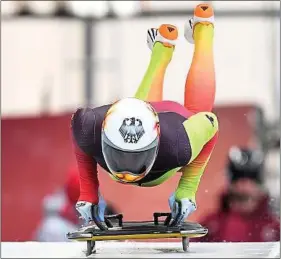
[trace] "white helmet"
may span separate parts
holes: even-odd
[[[160,132],[159,119],[157,114],[153,107],[147,102],[134,98],[125,98],[114,103],[107,112],[104,119],[102,127],[102,150],[106,164],[112,175],[120,181],[125,182],[132,182],[139,181],[147,175],[152,167],[157,156],[160,139]]]

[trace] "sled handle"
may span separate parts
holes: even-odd
[[[118,219],[118,225],[119,227],[123,227],[123,214],[114,214],[112,215],[106,215],[105,218],[106,221],[110,222],[111,226],[112,224],[112,222],[111,224],[110,219]]]
[[[169,225],[169,224],[171,220],[171,213],[164,213],[156,212],[153,214],[154,218],[154,223],[155,225],[159,225],[159,218],[162,217],[166,217],[166,218],[164,222],[164,223],[165,226]]]

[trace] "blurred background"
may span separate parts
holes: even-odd
[[[53,241],[64,241],[66,232],[76,229],[80,223],[73,206],[79,195],[77,171],[71,145],[69,128],[71,114],[80,106],[89,105],[94,107],[112,102],[119,98],[133,95],[141,80],[150,58],[150,51],[146,45],[146,30],[164,23],[172,23],[179,27],[180,37],[174,56],[166,74],[164,98],[182,103],[185,78],[191,62],[193,47],[186,42],[183,35],[183,25],[192,14],[193,8],[202,1],[1,1],[1,96],[2,224],[2,241],[25,241],[30,240]],[[205,241],[266,241],[279,240],[280,194],[280,23],[280,1],[210,1],[215,8],[215,43],[214,47],[217,85],[216,105],[215,110],[220,122],[220,137],[204,176],[197,195],[198,209],[189,219],[206,224],[211,232]],[[167,199],[178,183],[179,175],[158,187],[145,189],[117,184],[110,179],[107,174],[100,173],[101,190],[109,205],[108,213],[122,212],[126,220],[150,220],[154,211],[168,211]],[[145,208],[138,204],[144,199],[149,200]]]

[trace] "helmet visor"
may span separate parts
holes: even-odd
[[[118,149],[107,143],[107,141],[102,141],[102,149],[104,157],[106,163],[108,168],[113,175],[119,179],[127,179],[127,181],[135,181],[139,180],[145,176],[149,171],[153,165],[156,157],[158,149],[158,145],[151,145],[151,147],[142,151],[126,151]]]

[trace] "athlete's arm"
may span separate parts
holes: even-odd
[[[99,183],[97,173],[97,163],[89,156],[79,149],[80,148],[76,146],[74,147],[77,164],[79,170],[80,182],[80,195],[78,201],[86,201],[94,204],[98,204],[98,193]]]
[[[218,134],[218,122],[216,116],[212,113],[208,112],[204,113],[203,112],[192,116],[186,121],[183,123],[190,141],[192,156],[189,162],[189,164],[182,169],[182,175],[177,188],[176,193],[176,200],[180,201],[180,200],[184,198],[188,198],[195,202],[195,196],[202,176],[210,158],[212,152],[216,143]]]
[[[146,71],[142,81],[138,88],[137,92],[134,97],[145,101],[158,101],[162,100],[163,84],[164,77],[166,69],[172,57],[174,49],[166,47],[160,42],[156,42],[153,48],[149,65]]]
[[[72,118],[71,125],[72,135],[74,150],[75,155],[79,172],[80,180],[80,194],[79,201],[86,201],[94,204],[98,204],[99,199],[98,198],[98,192],[99,184],[97,172],[97,164],[93,157],[86,153],[81,149],[79,145],[79,141],[82,142],[87,142],[86,137],[85,139],[85,134],[87,134],[87,130],[83,122],[89,123],[89,119],[90,121],[92,117],[81,109],[78,109]]]

